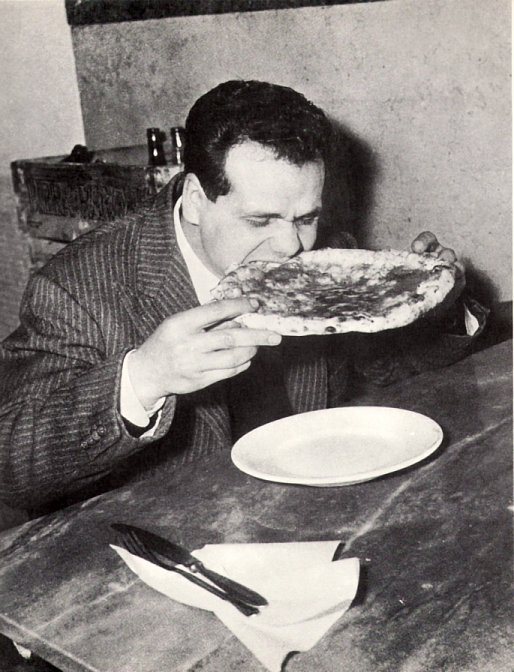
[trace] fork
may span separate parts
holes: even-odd
[[[250,616],[260,612],[258,608],[231,597],[221,590],[215,587],[198,577],[178,567],[170,560],[164,561],[144,545],[131,531],[121,533],[121,538],[124,548],[131,553],[149,561],[161,567],[170,571],[174,571],[193,583],[222,599],[230,603],[242,613],[247,616]]]

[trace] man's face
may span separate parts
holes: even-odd
[[[229,265],[254,260],[283,261],[302,251],[312,249],[316,239],[325,171],[322,160],[297,166],[276,158],[273,152],[255,142],[246,142],[230,149],[227,155],[225,169],[231,188],[227,195],[217,197],[215,203],[203,197],[198,212],[196,243],[197,252],[204,262],[214,273],[221,276]]]

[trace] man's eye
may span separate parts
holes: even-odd
[[[312,217],[301,219],[296,223],[300,226],[312,226],[318,223],[319,216],[314,216],[316,217]]]
[[[267,226],[270,222],[270,220],[268,219],[254,219],[248,218],[247,221],[252,227],[254,227],[258,228]]]

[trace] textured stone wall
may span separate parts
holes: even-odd
[[[343,208],[343,217],[359,228],[362,245],[405,247],[419,231],[430,228],[458,251],[494,298],[511,299],[510,0],[390,0],[383,2],[155,20],[73,28],[72,33],[87,144],[94,148],[144,143],[145,127],[179,125],[196,97],[223,80],[236,77],[265,79],[293,86],[326,109],[341,128],[353,167],[353,188],[349,213]]]

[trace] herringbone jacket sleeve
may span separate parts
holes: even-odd
[[[448,366],[462,359],[472,352],[474,344],[486,326],[488,310],[472,298],[468,297],[456,305],[445,320],[435,322],[425,319],[421,319],[406,327],[372,334],[354,333],[331,338],[328,356],[330,373],[329,384],[331,405],[340,405],[370,388],[386,386],[423,372]],[[462,327],[454,326],[460,321],[458,315],[464,311],[464,304],[470,310],[477,321],[478,327],[474,335],[467,335]]]
[[[30,508],[56,500],[99,479],[126,457],[145,448],[146,443],[158,440],[170,427],[175,402],[172,396],[166,403],[158,429],[153,439],[136,439],[128,433],[119,412],[119,393],[122,363],[128,347],[115,352],[106,347],[106,329],[117,329],[107,318],[101,328],[99,320],[64,287],[51,277],[38,273],[29,282],[22,304],[20,327],[5,341],[1,355],[0,382],[0,498],[14,507]]]

